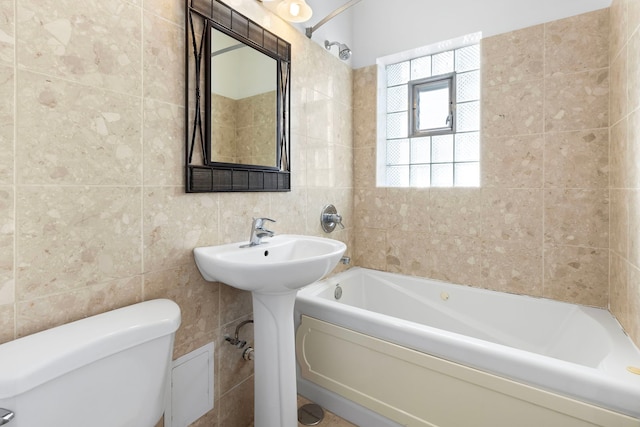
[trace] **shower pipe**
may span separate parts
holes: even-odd
[[[344,5],[336,9],[315,25],[311,27],[307,27],[305,31],[306,36],[310,39],[312,38],[312,34],[320,27],[338,15],[361,1],[362,0],[352,0]]]

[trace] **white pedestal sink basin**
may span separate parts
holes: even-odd
[[[239,289],[251,291],[253,300],[255,363],[254,368],[255,390],[255,427],[297,427],[295,353],[293,309],[297,290],[320,279],[335,267],[346,250],[346,244],[335,240],[301,235],[280,235],[268,239],[258,246],[240,247],[246,242],[198,248],[194,249],[195,261],[203,277],[209,281],[219,281]]]

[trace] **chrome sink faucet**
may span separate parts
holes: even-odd
[[[267,218],[253,218],[252,224],[249,244],[243,245],[240,247],[250,247],[262,244],[261,239],[264,237],[272,237],[276,234],[274,232],[265,228],[265,222],[268,221],[275,223],[277,221]]]

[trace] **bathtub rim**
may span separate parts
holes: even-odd
[[[348,274],[353,275],[362,271],[385,275],[408,277],[431,281],[431,279],[409,276],[357,267],[345,271],[311,285],[298,292],[295,308],[296,329],[302,314],[313,317],[425,353],[539,388],[557,393],[640,419],[640,379],[634,384],[606,374],[600,370],[539,354],[447,331],[340,303],[316,295],[321,291],[335,286],[336,281]],[[416,335],[426,338],[412,345],[406,345]],[[449,351],[452,341],[455,345],[454,351]],[[328,312],[335,313],[335,317],[327,316]],[[476,290],[483,289],[467,287]]]

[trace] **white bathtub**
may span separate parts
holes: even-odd
[[[343,408],[332,408],[341,415],[358,423],[364,419],[352,413],[362,406],[375,418],[377,412],[384,416],[368,425],[445,425],[411,413],[410,409],[386,402],[366,387],[390,387],[395,375],[383,380],[387,385],[363,384],[377,375],[353,372],[361,369],[404,372],[406,365],[412,369],[423,362],[403,361],[401,366],[389,365],[400,346],[408,351],[409,359],[423,355],[430,358],[427,364],[445,361],[444,370],[457,365],[471,376],[487,374],[488,381],[506,381],[504,387],[498,383],[499,395],[522,395],[526,401],[529,393],[541,393],[533,397],[536,408],[550,396],[557,396],[563,408],[568,401],[583,423],[561,425],[583,425],[640,426],[640,376],[629,371],[627,367],[640,367],[640,352],[627,337],[615,319],[606,310],[449,284],[441,282],[358,268],[353,269],[307,287],[297,294],[295,313],[297,327],[298,384],[300,393],[327,406],[340,401],[342,395],[349,399]],[[442,374],[430,373],[426,384],[411,383],[411,378],[399,379],[411,389],[401,401],[430,393],[429,402],[447,393],[432,390]],[[333,325],[350,332],[355,340],[326,329]],[[374,359],[382,354],[385,358],[382,365],[367,366],[367,359]],[[390,350],[379,350],[360,340],[368,340],[376,344],[391,345]],[[304,318],[322,320],[318,324],[301,323]],[[518,425],[542,425],[541,421],[529,420]],[[338,301],[334,295],[338,284],[343,293]],[[451,391],[452,395],[465,394],[466,388],[459,392]],[[512,404],[497,400],[499,407]],[[457,402],[472,411],[466,401]],[[432,412],[447,403],[443,400]],[[342,379],[339,375],[351,375],[350,379]],[[553,402],[551,412],[559,411]],[[396,421],[384,424],[388,417]],[[348,357],[360,358],[356,363]],[[410,377],[422,374],[406,373]],[[317,394],[328,392],[324,398]],[[350,349],[357,352],[349,356]],[[446,375],[458,378],[457,374]]]

